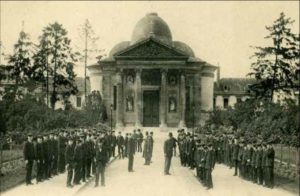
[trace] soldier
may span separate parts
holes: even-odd
[[[253,148],[251,158],[250,170],[251,172],[251,179],[253,183],[257,183],[257,177],[256,162],[257,150],[257,146],[258,145],[254,144],[252,150]]]
[[[38,136],[37,141],[36,147],[36,151],[34,152],[36,152],[35,156],[37,165],[36,170],[36,177],[37,183],[42,182],[43,180],[43,150],[42,137],[40,136]]]
[[[90,134],[87,135],[86,148],[86,152],[87,156],[86,161],[86,177],[89,178],[91,177],[91,170],[93,158],[93,142],[91,138],[93,136]]]
[[[143,157],[145,158],[145,162],[144,165],[150,165],[151,153],[151,139],[148,132],[146,132],[146,136],[145,140],[144,145]]]
[[[137,138],[137,150],[138,152],[142,152],[142,146],[143,138],[143,134],[140,129],[138,129]]]
[[[154,143],[153,134],[154,134],[151,130],[150,135],[150,145],[151,143],[150,148],[151,148],[150,153],[150,163],[152,163],[151,158],[152,160],[153,153]]]
[[[125,157],[128,157],[128,145],[129,135],[130,134],[126,133],[124,141],[124,145],[125,149],[124,148],[125,153]]]
[[[245,156],[244,154],[245,158],[245,179],[250,180],[251,174],[250,168],[251,164],[252,150],[251,145],[252,144],[248,143],[245,151]]]
[[[35,153],[33,141],[33,137],[30,133],[27,138],[27,141],[24,146],[23,153],[26,166],[26,185],[32,185],[33,183],[31,182],[32,176],[32,170],[33,164],[35,157]]]
[[[238,140],[236,139],[234,139],[234,143],[233,148],[232,158],[234,163],[235,173],[234,171],[234,176],[237,176],[238,164],[239,157],[238,159],[239,151],[239,147]]]
[[[60,132],[58,139],[58,170],[61,174],[62,173],[65,171],[65,151],[66,145],[67,133],[65,130],[62,132]]]
[[[273,148],[269,142],[266,147],[265,158],[265,183],[266,187],[271,188],[275,187],[274,186],[274,164],[275,152]]]
[[[47,180],[50,178],[49,167],[50,169],[50,163],[49,148],[50,146],[48,144],[48,135],[46,134],[42,137],[44,137],[43,140],[42,147],[43,145],[43,169],[44,179]]]
[[[121,158],[124,159],[124,138],[121,134],[121,132],[119,132],[117,137],[116,142],[118,149],[118,154],[120,160]]]
[[[52,172],[54,175],[58,175],[58,155],[59,151],[58,140],[58,135],[55,133],[53,137],[52,146],[53,144],[53,159],[52,168]]]
[[[74,165],[75,163],[74,169],[75,171],[73,183],[75,185],[79,185],[82,175],[82,168],[83,162],[82,164],[83,155],[83,151],[82,153],[83,147],[82,149],[83,142],[83,138],[78,138],[74,151]]]
[[[133,131],[133,136],[132,134],[134,141],[135,151],[137,151],[137,146],[138,136],[135,129]]]
[[[255,162],[255,166],[257,177],[255,180],[255,183],[257,183],[261,185],[263,184],[263,178],[262,161],[263,152],[262,149],[261,144],[258,144],[257,146],[257,150],[255,158],[256,158]]]
[[[128,162],[128,172],[133,172],[133,165],[135,150],[136,149],[134,136],[135,135],[131,134],[130,133],[127,146]]]
[[[111,147],[111,156],[114,157],[115,157],[115,151],[116,143],[116,139],[117,139],[115,135],[115,131],[112,131],[111,136],[111,141],[110,139]]]
[[[99,184],[99,176],[101,172],[101,186],[105,186],[105,177],[104,172],[105,174],[105,168],[107,161],[107,153],[104,147],[103,146],[103,142],[101,138],[96,146],[96,148],[95,152],[96,152],[95,156],[96,170],[95,187],[97,187]]]
[[[239,144],[238,160],[239,176],[243,178],[244,178],[244,173],[243,160],[244,156],[243,158],[244,154],[244,143],[241,141]]]
[[[165,161],[164,174],[166,175],[170,175],[169,171],[171,164],[171,160],[173,155],[174,141],[172,133],[170,131],[169,136],[169,137],[164,143],[164,151]]]
[[[81,147],[82,149],[82,163],[81,174],[81,178],[83,182],[86,182],[87,172],[87,160],[89,155],[88,154],[88,144],[86,138],[88,138],[84,135],[81,136],[81,137],[83,141],[83,143]]]
[[[211,175],[212,173],[214,156],[213,153],[214,153],[212,148],[212,144],[208,144],[208,147],[205,158],[205,176],[206,176],[205,180],[205,184],[207,187],[207,189],[209,189],[213,188],[212,175]]]
[[[66,182],[67,187],[71,188],[74,186],[71,184],[72,180],[74,167],[74,151],[73,138],[69,137],[68,144],[66,148],[65,149],[65,159],[67,174],[67,184]]]

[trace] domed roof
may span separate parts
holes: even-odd
[[[146,16],[139,20],[137,24],[136,24],[132,34],[131,41],[131,45],[132,45],[143,39],[150,38],[148,37],[153,37],[164,43],[171,45],[172,45],[172,35],[170,30],[166,22],[155,13],[150,13],[146,15]]]
[[[173,41],[173,47],[178,50],[182,52],[188,56],[191,57],[195,57],[195,55],[192,49],[186,44],[182,42],[178,41]]]
[[[121,42],[115,45],[110,51],[109,56],[112,56],[116,53],[120,51],[125,49],[126,48],[130,45],[130,42],[128,41],[124,41],[122,42]]]

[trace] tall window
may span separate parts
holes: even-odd
[[[117,104],[117,86],[113,86],[113,109],[116,110]]]
[[[79,96],[77,96],[76,101],[76,105],[77,107],[81,107],[82,103],[81,101],[82,101],[81,97]]]

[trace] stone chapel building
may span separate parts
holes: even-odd
[[[186,43],[179,41],[173,41],[172,34],[166,22],[155,13],[150,13],[138,21],[133,31],[132,36],[130,41],[124,41],[115,45],[111,50],[108,57],[99,61],[97,64],[89,65],[88,68],[90,75],[91,91],[95,90],[100,92],[104,101],[109,118],[111,115],[113,123],[118,129],[126,126],[139,127],[178,127],[183,128],[195,126],[204,123],[208,116],[209,112],[213,110],[214,86],[214,73],[217,67],[206,62],[196,57],[192,49]]]

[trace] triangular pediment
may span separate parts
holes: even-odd
[[[152,38],[149,38],[131,46],[115,54],[114,57],[117,59],[186,59],[189,57],[172,47],[169,46]]]

